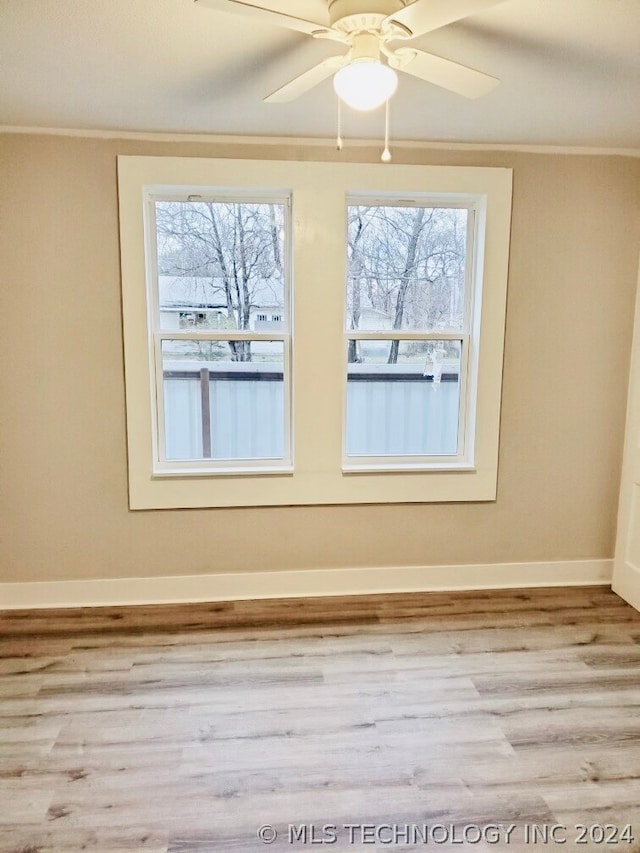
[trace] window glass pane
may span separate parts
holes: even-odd
[[[285,420],[283,370],[284,364],[284,344],[280,341],[233,341],[163,340],[162,346],[166,458],[170,460],[235,459],[283,459],[285,452]]]
[[[418,331],[447,330],[457,331],[463,329],[468,210],[451,208],[348,205],[348,220],[347,329],[371,331],[403,330]]]
[[[460,373],[462,341],[424,341],[358,340],[349,342],[349,354],[347,394],[346,452],[348,456],[388,456],[449,455],[457,453],[460,400]]]
[[[196,329],[204,330],[229,329],[265,331],[281,331],[285,317],[284,290],[285,224],[285,204],[188,201],[160,201],[155,203],[160,327],[164,331]]]

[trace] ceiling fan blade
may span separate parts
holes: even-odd
[[[330,29],[328,17],[325,22],[308,21],[271,9],[238,0],[194,0],[198,4],[221,12],[241,15],[251,17],[256,20],[260,20],[264,22],[294,30],[310,35]]]
[[[460,64],[426,52],[409,49],[405,49],[394,52],[400,61],[396,64],[390,58],[390,64],[399,70],[425,81],[454,92],[468,98],[478,98],[492,91],[499,83],[498,79]],[[405,63],[405,58],[410,53],[415,56]]]
[[[505,0],[416,0],[403,9],[391,15],[386,19],[385,24],[397,21],[411,31],[413,38],[485,10],[500,3]]]
[[[335,56],[327,59],[290,81],[265,98],[264,101],[270,103],[282,103],[294,100],[302,95],[329,77],[346,64],[348,56]]]

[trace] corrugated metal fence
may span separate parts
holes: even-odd
[[[231,371],[227,365],[220,367],[210,363],[205,368],[165,370],[164,378],[165,433],[167,458],[172,460],[210,458],[227,459],[282,458],[284,451],[284,394],[282,373],[269,364],[234,364]],[[444,374],[440,377],[425,376],[412,367],[377,365],[372,369],[359,365],[350,367],[347,395],[347,455],[382,455],[451,454],[456,452],[459,414],[459,383],[457,373]]]

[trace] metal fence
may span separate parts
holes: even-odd
[[[232,368],[214,366],[165,370],[164,377],[165,437],[167,458],[172,460],[209,458],[225,459],[282,458],[284,453],[285,419],[283,373],[270,364],[234,364]],[[350,368],[347,386],[347,412],[346,443],[348,456],[387,455],[451,454],[456,452],[459,414],[459,382],[457,373],[443,373],[440,377],[426,376],[413,367],[377,365],[373,369],[358,365]]]

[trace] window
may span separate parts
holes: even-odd
[[[234,197],[221,193],[203,194],[153,190],[146,193],[147,273],[151,319],[150,343],[156,387],[155,433],[157,453],[153,468],[156,474],[195,471],[208,473],[290,468],[290,335],[284,326],[266,336],[251,324],[252,311],[267,303],[287,308],[289,288],[289,197],[253,198],[249,195]],[[180,334],[171,319],[174,306],[189,304],[194,310],[180,312]],[[258,312],[258,320],[268,316]]]
[[[427,197],[377,200],[365,197],[347,199],[348,259],[346,282],[346,329],[347,393],[345,411],[345,468],[352,470],[400,464],[407,469],[465,461],[466,434],[472,429],[472,413],[466,405],[471,323],[476,282],[472,260],[475,241],[475,207],[473,201],[437,199],[432,204]]]
[[[511,202],[511,171],[499,169],[146,157],[118,158],[130,504],[132,508],[493,500],[496,492],[502,359]]]

